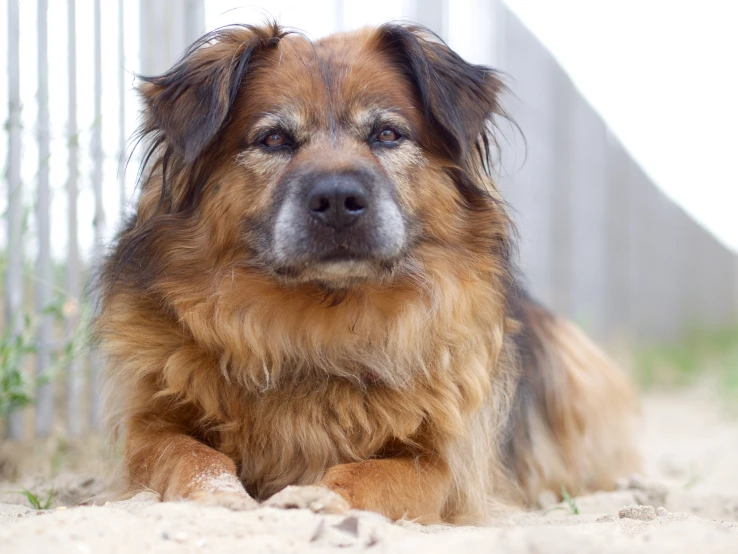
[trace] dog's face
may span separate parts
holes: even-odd
[[[261,209],[253,214],[252,247],[264,264],[278,275],[291,279],[324,281],[335,284],[378,277],[398,263],[413,237],[411,208],[406,199],[413,169],[418,170],[425,162],[418,140],[423,120],[411,101],[412,91],[400,73],[386,59],[368,52],[361,40],[337,39],[313,45],[298,36],[285,37],[273,63],[254,73],[250,91],[236,102],[234,124],[244,131],[245,145],[235,158],[245,181],[258,190]]]
[[[277,26],[228,28],[203,39],[168,74],[148,80],[141,88],[146,107],[146,131],[157,135],[166,149],[158,169],[166,178],[148,191],[151,217],[158,209],[196,219],[209,236],[203,256],[269,275],[282,286],[309,283],[332,289],[350,288],[368,282],[385,282],[427,263],[423,258],[447,249],[462,255],[500,249],[502,213],[485,169],[488,154],[487,125],[498,109],[497,96],[501,84],[491,70],[468,64],[422,30],[396,26],[330,37],[314,44],[298,34],[285,35]]]

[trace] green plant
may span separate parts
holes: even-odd
[[[46,376],[29,377],[28,373],[24,369],[26,358],[37,351],[34,342],[35,327],[29,314],[25,314],[23,318],[23,325],[20,333],[14,334],[12,326],[7,327],[0,338],[0,418],[11,412],[24,407],[32,402],[32,393],[38,385],[48,382]]]
[[[38,351],[35,339],[42,318],[51,317],[57,322],[63,319],[63,307],[64,297],[60,295],[55,302],[46,307],[40,314],[23,313],[21,325],[16,328],[12,323],[5,328],[0,338],[0,419],[5,417],[10,413],[33,403],[35,389],[50,382],[58,372],[63,367],[75,356],[85,339],[81,331],[76,331],[63,347],[61,353],[51,365],[41,374],[31,376],[26,369],[27,359]]]
[[[18,494],[25,496],[29,503],[34,509],[39,510],[47,510],[51,507],[55,494],[53,487],[49,492],[45,500],[41,501],[41,497],[26,489],[18,491],[14,491]]]
[[[572,515],[580,515],[580,511],[575,501],[575,495],[574,497],[569,494],[566,488],[562,485],[560,489],[563,501],[567,506],[562,506],[560,505],[552,507],[544,511],[544,514],[547,514],[553,511],[558,510],[569,510]]]
[[[565,503],[567,504],[573,515],[579,515],[580,513],[579,509],[575,501],[575,498],[570,495],[565,487],[562,484],[561,489],[561,493]]]

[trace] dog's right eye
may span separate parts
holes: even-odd
[[[399,132],[393,128],[389,127],[385,127],[376,134],[374,138],[374,142],[387,143],[393,143],[397,141],[401,136]]]
[[[273,148],[289,144],[286,136],[279,132],[271,132],[262,140],[262,144],[268,147]]]
[[[272,129],[266,133],[260,141],[260,144],[267,149],[280,150],[291,150],[295,148],[296,142],[289,133],[280,130]]]

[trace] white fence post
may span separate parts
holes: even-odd
[[[415,16],[414,19],[419,23],[427,27],[444,39],[448,37],[447,20],[448,0],[416,0]]]
[[[7,252],[5,276],[5,323],[10,332],[10,336],[14,338],[22,333],[24,324],[22,311],[23,307],[23,215],[21,169],[21,113],[22,107],[20,95],[20,68],[19,45],[20,40],[19,21],[19,7],[18,0],[7,0],[8,44],[8,124],[7,180],[8,192],[7,221]],[[8,433],[11,439],[21,439],[24,431],[22,410],[18,410],[10,414],[8,420]]]
[[[125,82],[126,78],[125,35],[124,0],[118,0],[118,30],[118,99],[119,103],[118,110],[118,178],[119,194],[120,216],[123,217],[127,208],[128,200],[126,188],[125,169],[126,163],[126,143],[127,139],[125,121],[126,114],[125,105],[126,93]]]
[[[37,96],[38,106],[38,161],[39,165],[36,204],[36,218],[38,238],[38,253],[35,289],[35,309],[37,317],[40,317],[37,339],[36,374],[39,378],[54,378],[46,374],[51,365],[52,319],[47,315],[42,315],[52,302],[52,279],[50,248],[50,204],[51,198],[49,188],[50,142],[49,127],[48,62],[48,0],[38,0],[37,54],[38,90]],[[41,435],[46,435],[50,431],[54,408],[54,386],[49,382],[38,386],[36,393],[36,432]]]
[[[78,150],[77,101],[76,19],[76,0],[68,0],[68,49],[69,71],[68,94],[68,176],[67,187],[68,209],[68,249],[66,275],[66,291],[71,309],[66,320],[66,336],[69,341],[77,331],[81,307],[80,257],[78,239]],[[76,357],[67,366],[67,396],[66,400],[67,420],[67,430],[72,435],[80,434],[81,428],[78,407],[81,403],[83,382],[81,372],[81,361]]]
[[[141,71],[143,75],[155,75],[165,72],[183,53],[187,47],[204,32],[204,0],[159,0],[155,1],[147,0],[140,0],[140,31],[141,53]]]
[[[94,245],[90,262],[94,266],[102,259],[105,222],[105,214],[103,204],[103,168],[104,156],[102,134],[103,127],[102,98],[102,43],[101,0],[94,0],[93,11],[93,44],[94,56],[93,67],[94,125],[91,143],[91,155],[93,163],[92,180],[94,200]],[[91,350],[87,359],[88,363],[88,394],[89,402],[87,418],[90,428],[96,428],[99,420],[98,416],[100,405],[100,382],[102,361],[97,351]],[[78,406],[76,410],[80,410],[85,406]],[[82,420],[81,414],[77,417]]]

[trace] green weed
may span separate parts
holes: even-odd
[[[65,298],[60,294],[56,301],[49,305],[39,314],[23,313],[20,325],[8,325],[0,336],[0,420],[12,412],[23,408],[34,401],[34,394],[38,387],[50,383],[56,375],[79,351],[86,339],[81,330],[81,326],[64,345],[54,361],[42,374],[31,375],[27,367],[28,358],[37,352],[36,337],[42,318],[50,317],[57,323],[62,322],[64,317],[62,309]]]
[[[575,501],[575,497],[572,497],[568,492],[566,488],[562,484],[561,489],[561,493],[565,503],[567,504],[573,515],[579,515],[580,513],[579,509]]]
[[[546,510],[545,510],[544,514],[548,514],[552,511],[559,510],[569,510],[572,515],[580,515],[580,511],[575,501],[575,496],[570,495],[566,488],[562,484],[560,491],[561,491],[561,495],[566,506],[555,506]]]
[[[41,497],[26,489],[21,490],[16,492],[25,496],[29,503],[34,509],[39,510],[47,510],[51,507],[55,494],[53,487],[49,492],[46,498],[42,501]]]

